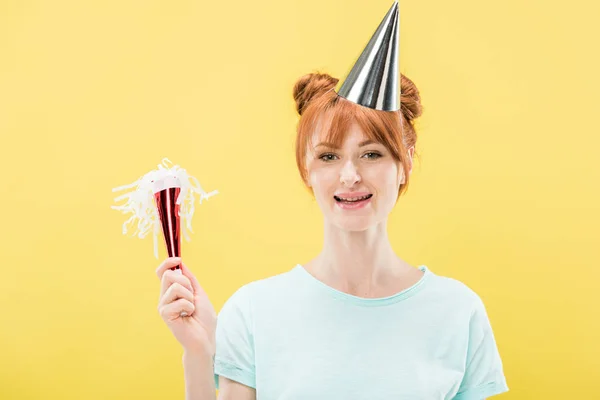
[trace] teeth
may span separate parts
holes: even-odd
[[[367,196],[358,197],[346,198],[342,198],[338,196],[339,199],[345,201],[357,201],[366,199],[370,197],[370,195],[365,195]]]

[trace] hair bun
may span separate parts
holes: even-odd
[[[409,78],[402,74],[401,77],[401,110],[407,122],[411,122],[422,114],[422,108],[420,94],[415,84]]]
[[[334,88],[337,84],[339,80],[327,74],[315,73],[311,73],[301,77],[294,86],[293,91],[293,96],[296,102],[296,106],[298,114],[301,115],[306,108],[310,101]]]

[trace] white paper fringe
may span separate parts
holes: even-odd
[[[167,158],[163,158],[162,165],[158,163],[158,169],[149,172],[131,184],[113,188],[113,192],[134,188],[134,190],[115,198],[116,202],[127,199],[126,204],[119,206],[111,206],[111,208],[127,214],[133,214],[123,225],[123,234],[127,234],[129,224],[134,223],[138,219],[137,230],[132,234],[144,239],[148,233],[152,232],[154,239],[154,255],[158,259],[158,239],[161,229],[158,213],[155,202],[152,185],[153,181],[161,179],[168,175],[177,177],[181,183],[181,191],[175,203],[180,204],[179,212],[182,232],[187,242],[191,241],[188,232],[192,232],[192,219],[194,212],[195,193],[199,194],[200,205],[203,199],[207,199],[218,193],[217,189],[206,194],[196,178],[187,174],[186,170],[176,165],[169,167],[172,162]]]

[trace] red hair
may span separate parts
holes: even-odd
[[[405,182],[399,186],[398,198],[406,189],[409,182],[410,163],[408,149],[416,144],[416,133],[414,127],[414,120],[421,115],[422,111],[419,92],[414,83],[405,76],[401,74],[401,109],[397,111],[381,111],[358,105],[338,96],[334,89],[339,80],[327,74],[311,73],[300,78],[294,86],[293,93],[300,119],[297,126],[296,149],[296,162],[303,182],[307,184],[306,152],[309,144],[312,148],[312,136],[321,120],[321,116],[328,115],[327,124],[320,128],[327,130],[326,141],[340,147],[353,121],[358,124],[368,139],[376,141],[384,145],[404,170]]]

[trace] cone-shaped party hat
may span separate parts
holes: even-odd
[[[358,59],[339,90],[338,95],[360,105],[378,110],[391,111],[396,111],[400,109],[399,62],[399,3],[395,1]]]

